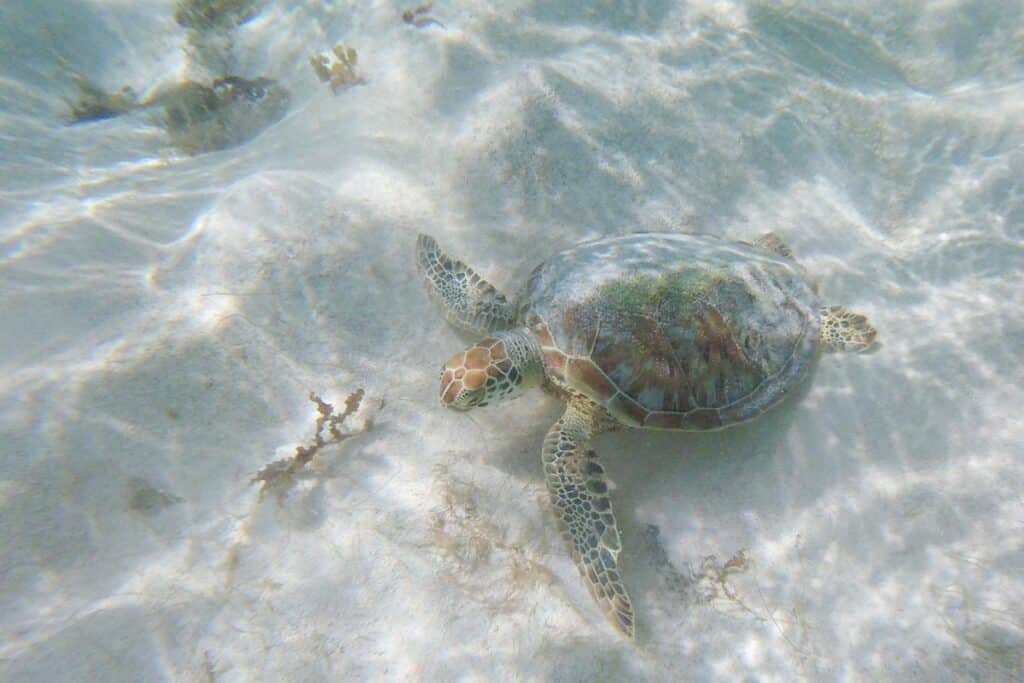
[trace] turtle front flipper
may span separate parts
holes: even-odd
[[[635,633],[635,617],[630,598],[622,581],[617,559],[621,546],[603,469],[597,460],[595,452],[587,449],[587,443],[599,429],[597,422],[587,408],[570,401],[566,411],[550,430],[544,440],[542,454],[547,484],[557,514],[562,535],[571,546],[571,554],[591,594],[616,628],[631,639]]]
[[[515,307],[503,294],[466,264],[445,254],[433,238],[425,234],[420,234],[417,241],[416,260],[418,269],[430,295],[443,309],[448,322],[459,329],[481,337],[495,331],[510,329],[515,325],[516,315]]]
[[[871,347],[877,336],[877,331],[870,323],[865,316],[848,310],[841,306],[832,306],[821,309],[820,334],[820,340],[825,350],[834,352],[845,351],[863,351]]]

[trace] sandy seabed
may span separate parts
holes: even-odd
[[[175,152],[159,127],[143,115],[65,126],[71,68],[112,90],[129,83],[138,93],[193,74],[195,57],[168,1],[8,0],[0,9],[0,679],[16,681],[263,680],[721,680],[1006,681],[1024,679],[1024,103],[1024,6],[1013,2],[569,2],[434,2],[435,23],[404,24],[397,2],[270,2],[231,35],[232,71],[278,79],[293,93],[288,116],[239,148],[190,156]],[[636,643],[616,635],[585,591],[548,510],[538,447],[561,405],[540,393],[464,415],[447,412],[437,402],[437,368],[463,344],[423,294],[411,259],[416,233],[426,231],[512,294],[538,261],[583,239],[645,230],[705,232],[744,240],[775,230],[817,278],[825,299],[869,314],[884,342],[874,354],[825,356],[803,394],[755,423],[708,434],[614,433],[598,438],[623,536],[622,562],[639,617]],[[344,427],[355,436],[320,452],[283,496],[261,496],[251,477],[312,438],[317,414],[310,391],[338,407],[359,387],[366,398]],[[364,82],[336,94],[316,79],[308,58],[340,41],[357,49]]]

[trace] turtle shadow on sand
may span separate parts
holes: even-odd
[[[788,471],[792,455],[785,452],[786,441],[805,404],[814,380],[809,376],[780,403],[761,418],[716,431],[684,433],[626,430],[604,435],[593,443],[597,452],[609,454],[604,460],[609,476],[616,486],[614,494],[626,558],[623,569],[636,591],[641,612],[677,612],[682,607],[706,603],[709,597],[702,593],[701,577],[711,565],[723,572],[731,557],[759,560],[747,553],[753,543],[739,518],[749,516],[759,519],[774,516],[780,508],[796,504],[792,498],[813,499],[822,492],[813,486],[794,491],[778,480],[780,471]],[[694,546],[680,547],[672,538],[697,536]]]
[[[807,378],[778,405],[761,418],[713,432],[677,432],[625,429],[600,434],[590,445],[600,456],[612,490],[612,500],[622,538],[622,571],[627,577],[638,613],[681,619],[684,609],[722,600],[736,603],[735,596],[712,595],[741,558],[746,563],[739,571],[749,571],[760,559],[746,552],[752,544],[734,533],[722,539],[722,527],[733,527],[737,516],[771,517],[781,508],[801,508],[819,497],[826,486],[793,485],[784,473],[800,471],[795,455],[785,450],[794,423],[809,407],[806,398],[813,388],[813,376]],[[539,483],[544,478],[543,464],[537,454],[548,426],[560,413],[555,401],[544,398],[545,409],[515,417],[521,429],[517,440],[489,440],[487,462],[524,482]],[[696,531],[700,542],[683,548],[671,541],[681,530]],[[638,640],[650,641],[652,619],[641,618],[636,627]],[[472,428],[486,433],[487,423]],[[499,409],[491,408],[488,422]]]

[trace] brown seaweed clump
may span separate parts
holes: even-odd
[[[358,432],[343,432],[344,422],[358,411],[365,394],[363,388],[358,388],[345,399],[343,412],[336,413],[333,405],[324,401],[314,393],[310,393],[309,398],[317,407],[319,415],[316,422],[315,434],[311,443],[297,447],[294,456],[273,462],[263,467],[253,477],[249,483],[261,482],[259,497],[261,501],[268,492],[273,493],[281,504],[294,484],[295,477],[325,446],[343,443]]]
[[[111,118],[136,111],[161,108],[163,113],[155,118],[166,132],[172,145],[189,155],[234,147],[245,143],[282,118],[289,108],[290,93],[275,80],[263,77],[250,79],[227,74],[208,84],[186,80],[164,88],[143,100],[138,100],[132,90],[126,86],[116,93],[107,93],[83,77],[75,78],[80,93],[77,101],[69,102],[70,110],[69,123],[80,123]]]
[[[173,145],[187,154],[193,154],[238,146],[254,138],[266,128],[283,118],[290,105],[290,93],[275,80],[263,77],[251,79],[228,75],[216,79],[209,85],[188,81],[168,90],[152,101],[163,106],[162,123]]]
[[[126,85],[116,92],[108,93],[92,82],[83,77],[75,75],[73,79],[78,91],[78,98],[74,101],[66,100],[70,110],[68,122],[73,123],[85,122],[113,118],[125,113],[136,107],[138,103],[137,97],[132,88]]]
[[[351,87],[366,82],[356,70],[358,55],[354,48],[338,43],[332,49],[332,54],[317,54],[310,58],[310,63],[320,81],[325,83],[329,83],[333,93],[337,94]]]

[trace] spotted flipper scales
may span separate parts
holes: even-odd
[[[449,323],[461,330],[479,336],[514,327],[517,309],[503,294],[466,264],[445,254],[433,238],[422,233],[418,238],[416,252],[417,267],[430,295],[442,308]]]
[[[871,347],[877,336],[877,331],[870,323],[865,316],[848,310],[841,306],[832,306],[821,309],[820,332],[820,339],[825,350],[834,352],[845,351],[861,352]]]
[[[635,617],[630,598],[622,580],[617,560],[621,547],[604,472],[593,451],[587,450],[587,443],[600,427],[585,407],[571,400],[566,411],[550,430],[544,440],[542,454],[547,484],[563,536],[570,545],[571,555],[592,595],[613,625],[628,637],[633,638],[635,633]]]

